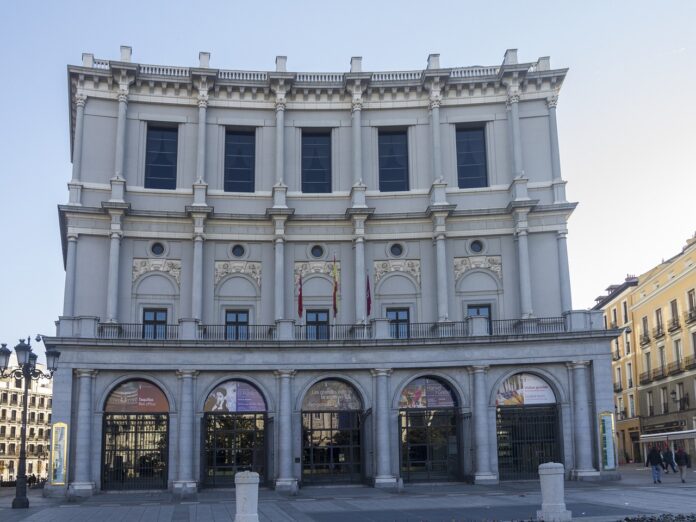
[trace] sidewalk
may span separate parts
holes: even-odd
[[[362,486],[334,486],[303,488],[295,498],[269,489],[261,489],[259,493],[259,517],[263,521],[338,522],[370,521],[381,522],[408,521],[529,520],[534,518],[541,504],[539,482],[506,482],[498,486],[487,486],[463,484],[425,484],[407,485],[402,492],[379,490]],[[203,490],[196,501],[186,502],[173,501],[168,492],[115,493],[99,494],[79,503],[70,503],[63,499],[43,499],[39,490],[30,490],[31,507],[27,512],[9,509],[15,491],[3,487],[0,491],[0,518],[1,522],[30,521],[72,522],[81,521],[133,521],[156,522],[233,521],[235,509],[234,490]],[[618,521],[629,515],[676,513],[696,513],[696,473],[691,469],[686,484],[681,484],[678,476],[671,473],[663,477],[663,484],[653,485],[649,470],[638,465],[629,465],[621,468],[622,480],[611,482],[566,482],[566,503],[576,520],[599,522]]]

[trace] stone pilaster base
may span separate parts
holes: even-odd
[[[376,488],[392,488],[396,489],[398,486],[398,482],[397,478],[393,476],[386,475],[384,476],[376,476],[373,481],[373,486]]]
[[[474,477],[474,484],[491,485],[498,485],[499,481],[497,474],[491,473],[476,473]]]
[[[596,481],[601,480],[600,472],[594,469],[584,470],[579,469],[575,469],[571,471],[571,477],[573,480],[584,481]]]
[[[92,482],[74,482],[69,485],[67,494],[68,498],[81,498],[90,497],[94,494],[95,490],[95,484]]]
[[[291,493],[292,495],[296,495],[298,491],[298,484],[297,479],[293,478],[280,478],[276,480],[275,489],[278,491]]]
[[[548,522],[564,522],[572,520],[572,512],[564,509],[560,510],[547,510],[542,509],[537,511],[537,520]]]
[[[198,489],[196,481],[174,481],[172,485],[172,491],[175,498],[180,499],[193,499],[197,498]]]

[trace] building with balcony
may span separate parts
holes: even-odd
[[[26,437],[26,476],[34,475],[38,478],[46,478],[48,474],[48,466],[50,450],[50,438],[52,418],[52,383],[49,379],[32,380],[28,398]],[[0,481],[13,481],[17,476],[21,443],[22,412],[24,401],[24,384],[23,379],[0,378]],[[13,353],[10,360],[10,367],[17,367],[15,354]],[[37,364],[38,368],[45,369],[43,365]]]
[[[362,482],[391,488],[402,481],[469,480],[478,483],[537,477],[537,464],[550,460],[564,462],[570,478],[595,478],[614,467],[610,340],[618,333],[603,326],[600,312],[572,311],[566,242],[567,222],[576,204],[567,202],[561,174],[556,121],[557,98],[567,70],[551,68],[549,58],[520,63],[515,50],[508,50],[501,65],[445,68],[433,54],[422,71],[363,72],[361,57],[351,58],[349,73],[290,73],[280,55],[272,72],[211,69],[209,53],[200,53],[198,67],[148,65],[131,62],[131,49],[123,46],[119,60],[102,60],[85,53],[82,64],[68,67],[72,175],[68,203],[59,207],[66,275],[64,307],[55,336],[44,341],[62,352],[55,378],[54,421],[66,424],[68,453],[48,491],[83,496],[100,490],[166,488],[185,496],[202,487],[228,486],[239,469],[258,471],[265,485],[287,490],[320,483]]]
[[[696,451],[693,440],[696,436],[696,341],[696,236],[687,241],[681,252],[636,278],[629,278],[621,285],[609,288],[609,295],[599,298],[595,308],[603,310],[608,324],[618,321],[617,325],[624,331],[614,344],[615,400],[619,449],[624,448],[630,458],[637,460],[641,437],[643,442],[675,440],[677,445],[684,445],[688,453]],[[622,433],[625,424],[620,420],[626,407],[626,392],[615,387],[622,374],[627,377],[630,371],[635,388],[629,390],[633,397],[640,422],[640,436],[636,438],[635,419],[631,418],[629,432],[632,448],[623,444]],[[620,349],[624,346],[632,346],[630,355]]]

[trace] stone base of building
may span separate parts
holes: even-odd
[[[95,484],[92,482],[87,482],[83,483],[79,482],[74,482],[69,485],[67,493],[68,498],[82,498],[89,497],[93,495],[95,491]]]
[[[373,480],[373,486],[376,488],[394,488],[394,489],[398,488],[398,481],[396,477],[392,476],[376,476]]]
[[[174,481],[172,485],[172,492],[175,498],[180,499],[193,499],[197,498],[198,489],[196,481]]]
[[[572,520],[572,512],[568,510],[563,509],[561,510],[537,510],[537,519],[546,522],[564,522]]]
[[[66,486],[58,486],[47,483],[42,490],[42,496],[48,498],[57,498],[66,496],[67,490]]]
[[[491,485],[495,485],[499,484],[499,479],[497,474],[491,473],[478,473],[474,475],[474,484]]]
[[[297,479],[291,478],[285,479],[277,479],[275,485],[276,491],[285,492],[295,495],[298,493],[298,483]]]
[[[601,475],[599,471],[593,469],[587,470],[580,470],[576,469],[571,471],[571,479],[581,481],[597,481],[602,480]]]

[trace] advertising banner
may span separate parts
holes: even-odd
[[[555,394],[548,384],[542,379],[534,375],[526,373],[520,373],[510,377],[502,384],[497,393],[496,402],[496,406],[513,406],[547,404],[552,404],[556,402]]]
[[[310,388],[303,401],[302,409],[306,411],[343,410],[362,410],[362,402],[352,386],[341,381],[335,380],[326,380],[317,383]]]
[[[450,408],[455,406],[455,401],[451,390],[435,379],[419,378],[411,382],[403,389],[400,399],[399,407],[409,409],[444,408]]]
[[[253,385],[242,381],[228,381],[216,387],[209,395],[203,408],[207,412],[261,412],[266,411],[266,405],[262,395]]]
[[[156,386],[146,381],[129,381],[122,384],[112,392],[107,400],[105,407],[105,412],[114,413],[165,413],[169,411],[168,402],[163,392]]]
[[[60,422],[53,424],[52,430],[51,466],[51,484],[56,485],[65,485],[67,474],[67,454],[68,424]]]

